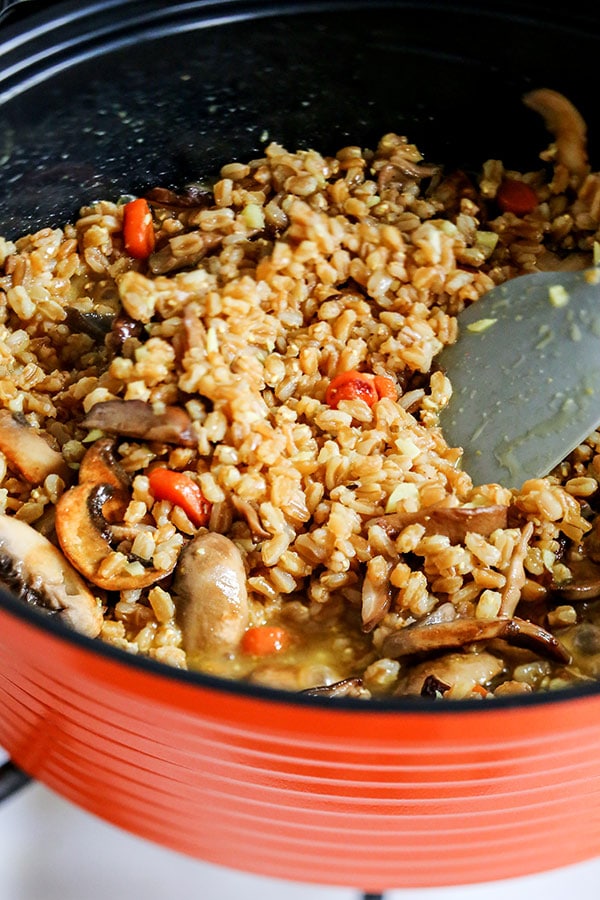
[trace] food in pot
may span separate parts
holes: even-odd
[[[524,99],[546,122],[553,141],[527,173],[514,171],[492,158],[475,174],[425,162],[416,146],[400,135],[385,134],[374,151],[347,145],[334,156],[268,144],[262,158],[225,165],[215,181],[178,192],[160,186],[142,197],[90,203],[75,223],[0,243],[0,349],[0,559],[4,583],[26,602],[101,641],[169,665],[317,696],[373,698],[400,695],[462,699],[545,691],[597,678],[600,673],[600,434],[592,434],[551,474],[510,491],[496,484],[475,485],[461,466],[461,448],[447,446],[436,420],[452,389],[435,356],[457,337],[457,314],[499,282],[538,269],[581,268],[599,263],[600,179],[588,163],[584,120],[564,96],[542,88]]]

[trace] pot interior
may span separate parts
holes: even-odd
[[[600,36],[583,21],[571,20],[569,27],[532,7],[518,16],[507,7],[490,11],[485,4],[396,3],[188,3],[175,6],[125,1],[100,4],[61,3],[19,25],[6,29],[7,41],[0,48],[0,231],[9,238],[45,224],[61,224],[89,200],[138,192],[158,184],[175,187],[210,176],[225,162],[260,156],[267,141],[274,140],[293,150],[310,147],[329,153],[348,143],[370,146],[386,131],[404,133],[431,161],[476,168],[488,157],[503,159],[509,165],[535,167],[538,154],[549,142],[541,121],[520,103],[524,90],[546,86],[562,91],[578,106],[589,123],[592,155],[597,134],[593,113],[593,72]]]

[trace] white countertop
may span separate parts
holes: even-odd
[[[182,897],[191,900],[326,900],[360,900],[360,891],[289,883],[226,870],[181,856],[123,832],[78,809],[38,784],[31,784],[5,801],[0,810],[0,900],[164,900]],[[396,890],[385,893],[386,900],[549,900],[564,900],[564,896],[586,898],[597,897],[600,880],[600,858],[580,865],[522,879],[479,886],[418,890]]]

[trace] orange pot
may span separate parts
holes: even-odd
[[[348,700],[337,703],[229,684],[135,659],[41,621],[9,600],[0,613],[0,741],[22,768],[79,806],[147,839],[213,863],[280,878],[382,890],[397,887],[429,887],[507,878],[574,863],[600,853],[600,697],[595,692],[476,703],[401,702],[373,705]]]
[[[0,595],[0,741],[18,766],[79,806],[143,837],[207,861],[274,877],[379,890],[479,882],[518,876],[580,861],[600,853],[600,687],[484,702],[366,702],[296,696],[173,670],[82,638],[5,594]],[[0,163],[0,222],[7,237],[70,215],[85,198],[135,191],[148,183],[181,183],[223,161],[253,155],[264,132],[291,145],[337,146],[342,137],[364,142],[400,126],[434,158],[480,161],[489,157],[530,160],[540,147],[537,125],[519,111],[523,87],[548,84],[571,97],[594,129],[596,70],[600,40],[598,20],[570,17],[569,29],[540,4],[490,10],[487,3],[285,3],[193,2],[160,5],[142,0],[111,0],[103,4],[67,2],[7,30],[0,48],[0,118],[9,149]]]

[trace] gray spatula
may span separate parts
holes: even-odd
[[[545,475],[600,424],[600,267],[574,272],[546,272],[517,277],[494,289],[459,315],[459,337],[456,343],[442,351],[436,361],[453,383],[453,396],[440,417],[440,424],[449,444],[464,448],[462,465],[476,483],[496,482],[508,487],[520,487],[525,480]]]

